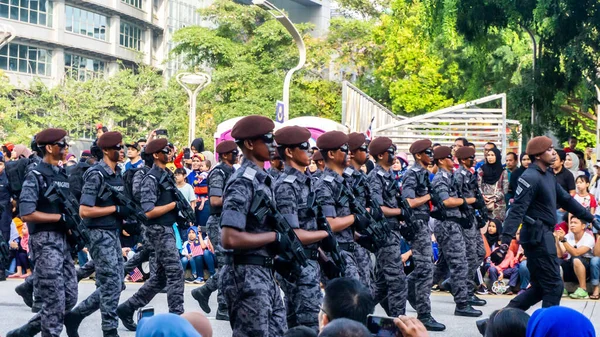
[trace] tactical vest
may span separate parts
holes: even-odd
[[[60,214],[65,213],[61,204],[57,202],[52,202],[45,196],[46,192],[51,185],[55,185],[56,187],[65,190],[66,194],[70,193],[68,178],[65,173],[57,172],[47,165],[37,165],[32,171],[36,178],[39,186],[39,193],[36,211],[52,214]],[[40,223],[28,222],[28,229],[30,234],[47,231],[60,232],[67,232],[66,223],[62,220],[58,222]]]
[[[225,189],[225,185],[232,174],[234,170],[225,164],[222,163],[218,165],[212,170],[211,170],[208,176],[208,187],[209,203],[210,201],[210,197],[211,179],[215,174],[219,174],[223,176],[223,184],[222,193]],[[222,206],[216,206],[210,205],[210,214],[220,216],[222,211]]]
[[[155,179],[157,186],[157,199],[154,207],[163,206],[175,201],[174,192],[164,189],[170,184],[165,176],[169,173],[155,166],[147,173],[149,174],[143,179]],[[176,208],[159,217],[148,220],[148,225],[153,225],[157,224],[167,226],[172,226],[177,220],[178,209]],[[173,185],[168,188],[178,188]]]
[[[99,191],[99,195],[96,196],[95,206],[102,207],[116,206],[115,200],[112,196],[109,191],[103,189],[105,184],[111,185],[123,193],[124,187],[123,179],[120,174],[109,175],[107,171],[100,165],[94,165],[85,172],[84,177],[84,183],[91,175],[96,174],[101,176],[101,183]],[[83,219],[84,223],[88,228],[99,229],[105,229],[110,230],[118,228],[122,224],[122,220],[117,217],[116,213],[112,213],[108,215],[96,218],[87,218]]]

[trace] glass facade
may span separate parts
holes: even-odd
[[[143,5],[143,0],[121,0],[122,2],[130,5],[141,9]]]
[[[0,18],[15,20],[28,23],[50,27],[52,26],[52,2],[48,0],[0,0]]]
[[[0,49],[0,69],[7,71],[33,74],[43,76],[51,76],[51,51],[41,48],[18,44],[10,43]]]
[[[134,49],[140,51],[142,48],[142,34],[143,32],[141,28],[132,24],[122,21],[121,20],[120,27],[120,39],[119,44],[126,48]]]
[[[192,25],[200,25],[205,26],[209,23],[204,21],[197,8],[203,8],[208,6],[213,2],[208,0],[196,0],[192,1],[188,0],[174,0],[168,2],[168,13],[167,28],[168,34],[167,51],[169,54],[175,45],[172,41],[172,37],[175,31],[184,27]],[[183,66],[183,57],[180,56],[167,61],[165,70],[167,78],[174,76]]]
[[[103,77],[105,73],[105,62],[100,60],[89,58],[82,56],[71,54],[65,53],[64,57],[65,63],[65,75],[79,81],[87,81],[87,80],[99,77]]]
[[[108,25],[108,17],[92,12],[75,7],[66,5],[65,8],[65,31],[71,32],[82,35],[105,41],[107,40],[107,35],[106,33]]]

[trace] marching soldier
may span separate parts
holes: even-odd
[[[468,267],[466,259],[466,249],[462,231],[462,223],[468,223],[467,219],[463,218],[461,213],[458,207],[462,205],[475,202],[474,196],[468,199],[459,197],[456,189],[452,182],[452,172],[454,165],[450,148],[445,146],[440,146],[434,150],[434,160],[439,169],[432,182],[432,189],[435,190],[444,206],[445,210],[438,209],[442,214],[443,220],[435,219],[435,236],[443,252],[445,260],[450,272],[450,278],[452,286],[452,292],[456,306],[454,314],[458,316],[478,317],[482,315],[482,312],[473,308],[468,302],[468,291],[466,286],[468,275]]]
[[[429,188],[429,172],[426,167],[433,161],[432,141],[426,139],[414,142],[409,149],[414,158],[415,162],[406,172],[402,179],[402,196],[406,199],[410,206],[414,210],[415,222],[418,228],[413,240],[409,241],[415,265],[413,272],[407,277],[408,297],[411,306],[416,309],[419,319],[429,331],[445,331],[445,326],[434,319],[431,315],[431,307],[430,296],[433,279],[433,272],[431,232],[428,225],[430,214],[429,203],[431,199]]]
[[[21,219],[28,223],[30,235],[29,245],[32,258],[35,262],[34,277],[35,295],[43,301],[42,309],[25,325],[8,333],[7,337],[20,337],[33,336],[41,331],[43,337],[60,337],[65,313],[77,303],[77,283],[74,263],[71,257],[70,248],[67,238],[67,230],[76,226],[65,213],[64,206],[59,202],[51,202],[45,195],[47,190],[52,187],[63,190],[66,194],[70,194],[68,178],[64,170],[58,166],[60,161],[65,161],[68,145],[65,139],[66,130],[50,128],[37,133],[36,142],[44,159],[30,172],[26,176],[20,196],[19,205]]]
[[[172,173],[165,167],[170,161],[171,149],[166,138],[154,139],[147,144],[145,150],[147,154],[152,154],[154,159],[154,166],[143,179],[140,186],[141,206],[148,220],[145,231],[145,242],[153,247],[155,256],[151,261],[155,265],[155,272],[134,295],[117,307],[117,314],[127,329],[135,331],[137,326],[133,319],[134,311],[148,304],[156,294],[166,287],[168,304],[170,313],[180,314],[184,312],[183,304],[184,282],[183,269],[179,257],[179,252],[176,245],[175,236],[173,225],[177,220],[178,214],[177,203],[173,193],[162,185],[169,184],[174,180],[164,178]],[[170,186],[171,190],[177,186]]]
[[[304,246],[304,251],[308,259],[308,266],[302,269],[301,275],[295,283],[291,283],[277,274],[279,283],[285,295],[288,329],[300,325],[306,326],[318,332],[319,328],[318,316],[322,299],[322,295],[320,287],[320,269],[317,261],[319,254],[318,249],[318,242],[328,237],[328,233],[323,230],[318,230],[316,219],[308,203],[310,195],[314,195],[314,188],[309,177],[303,173],[310,162],[308,155],[310,132],[307,128],[296,126],[289,126],[278,130],[275,134],[275,139],[280,157],[285,160],[285,170],[275,183],[274,194],[278,209],[288,221]]]
[[[273,182],[276,181],[279,176],[283,173],[284,167],[284,159],[280,157],[280,155],[276,152],[273,157],[270,161],[270,167],[271,168],[267,169],[267,173],[271,176]]]
[[[192,295],[198,302],[200,306],[206,313],[210,313],[209,298],[213,292],[218,290],[217,297],[218,306],[215,318],[218,320],[229,320],[227,305],[222,290],[218,286],[222,267],[227,264],[226,256],[226,252],[221,243],[221,232],[220,223],[223,201],[223,195],[226,183],[234,171],[233,166],[237,160],[238,148],[235,142],[231,141],[225,141],[218,144],[215,151],[219,154],[220,163],[211,170],[208,177],[208,191],[211,214],[207,221],[208,233],[209,238],[214,248],[218,266],[217,272],[210,278],[206,282],[202,287],[197,288],[192,291]]]
[[[271,178],[264,170],[264,162],[269,160],[273,152],[273,136],[274,122],[266,117],[253,115],[242,118],[234,125],[231,134],[242,151],[244,159],[240,167],[230,178],[225,187],[221,220],[222,236],[222,244],[225,249],[232,249],[234,253],[229,253],[231,260],[223,269],[220,276],[220,287],[224,294],[229,312],[230,323],[234,336],[282,336],[287,329],[286,316],[279,289],[273,276],[273,253],[267,247],[275,247],[277,251],[290,250],[290,242],[288,238],[273,230],[272,225],[267,221],[260,221],[250,212],[253,200],[260,191],[272,199]]]

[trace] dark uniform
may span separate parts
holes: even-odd
[[[288,329],[302,324],[318,332],[319,327],[318,316],[323,296],[320,287],[320,268],[317,262],[318,254],[318,243],[305,246],[305,253],[308,258],[308,266],[303,268],[301,274],[296,283],[291,283],[277,274],[278,281],[285,295]],[[298,228],[309,231],[317,230],[316,218],[307,204],[308,198],[314,191],[310,178],[303,173],[292,167],[287,167],[275,183],[274,196],[279,210],[293,228]]]
[[[10,228],[12,220],[12,212],[11,195],[8,189],[8,180],[6,172],[3,171],[0,175],[0,230],[3,238],[6,243],[10,238]],[[0,261],[0,282],[6,279],[5,271],[9,267],[3,263],[6,261]]]
[[[559,306],[564,286],[560,272],[560,267],[553,234],[555,223],[555,212],[557,205],[578,218],[590,222],[594,221],[594,217],[565,191],[557,182],[551,168],[543,169],[533,161],[518,180],[515,199],[503,225],[502,244],[509,245],[521,223],[520,242],[527,258],[527,264],[531,277],[530,283],[531,287],[513,299],[507,306],[526,310],[542,300],[542,307]],[[542,154],[552,146],[552,141],[546,137],[535,137],[528,143],[526,152],[531,156]],[[534,224],[527,220],[526,215],[534,220]]]
[[[282,173],[282,171],[280,171],[277,169],[273,167],[269,167],[271,168],[267,169],[267,173],[271,176],[272,180],[272,181],[276,181],[278,178]]]
[[[59,337],[62,330],[65,312],[71,309],[77,303],[77,285],[75,268],[70,252],[71,248],[67,240],[67,223],[62,220],[57,222],[47,223],[36,223],[29,221],[28,226],[30,237],[29,246],[31,257],[35,264],[34,275],[34,283],[35,293],[43,302],[41,311],[37,314],[24,326],[7,334],[7,336],[32,336],[41,331],[43,337]],[[19,201],[20,216],[22,217],[38,211],[51,214],[64,214],[63,205],[57,202],[52,202],[45,197],[45,193],[53,184],[55,188],[63,189],[66,193],[70,193],[68,179],[64,169],[42,162],[26,175]],[[52,144],[63,140],[66,134],[63,130],[55,129],[48,129],[39,133],[37,139],[39,144]]]

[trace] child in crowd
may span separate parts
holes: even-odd
[[[176,185],[178,189],[190,204],[193,210],[195,209],[197,198],[194,192],[193,187],[186,181],[187,171],[183,168],[177,168],[174,173]],[[183,242],[187,236],[187,230],[180,227],[179,232]]]
[[[487,226],[487,231],[484,236],[492,252],[498,244],[499,246],[500,240],[500,235],[502,232],[502,222],[498,219],[489,219]]]
[[[188,228],[187,235],[188,240],[183,244],[180,254],[181,256],[181,261],[184,272],[186,269],[188,264],[190,264],[192,275],[192,279],[186,279],[186,282],[191,283],[195,281],[198,277],[196,266],[193,257],[192,246],[194,242],[195,242],[197,238],[197,234],[195,228]]]
[[[32,274],[30,267],[28,255],[29,247],[28,248],[29,240],[29,235],[27,225],[24,223],[21,229],[21,234],[19,238],[10,242],[10,247],[11,255],[16,261],[16,272],[7,278],[26,278]],[[22,271],[26,271],[25,275]]]
[[[195,208],[196,212],[196,226],[204,226],[210,214],[210,211],[207,203],[208,199],[208,171],[210,170],[211,164],[209,160],[204,160],[201,154],[195,154],[192,159],[192,167],[193,171],[187,176],[188,183],[192,185],[198,201]]]
[[[193,262],[192,265],[193,268],[192,273],[194,273],[194,268],[197,272],[196,279],[192,282],[197,283],[204,283],[204,264],[206,263],[207,268],[211,277],[215,274],[214,259],[213,254],[208,253],[214,251],[208,238],[203,240],[201,231],[196,233],[192,228],[188,233],[188,241],[184,245],[188,250]]]
[[[576,178],[576,194],[573,198],[577,201],[592,214],[594,214],[597,207],[597,203],[595,197],[589,193],[590,181],[588,177],[584,175],[581,175]]]
[[[509,284],[509,290],[504,294],[508,295],[512,295],[515,288],[516,288],[519,275],[519,260],[515,253],[515,249],[518,251],[519,246],[516,240],[512,240],[511,246],[506,255],[503,261],[498,265],[490,262],[489,270],[489,274],[490,282],[493,286],[494,281],[501,281],[505,278],[509,279],[508,286]]]

